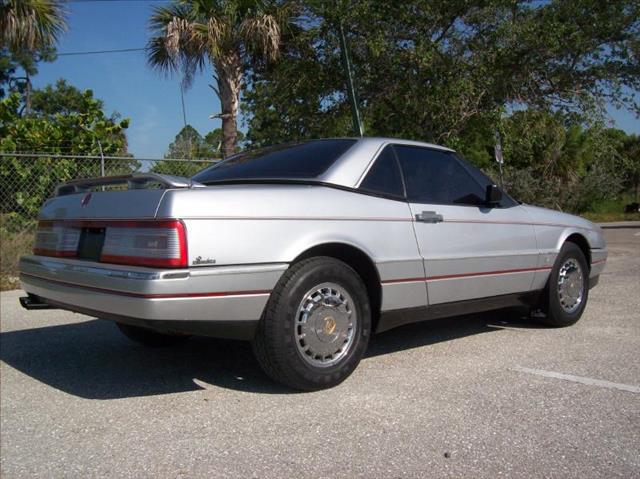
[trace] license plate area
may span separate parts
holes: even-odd
[[[99,261],[104,243],[105,235],[105,227],[86,227],[82,229],[80,237],[77,257],[80,259]]]

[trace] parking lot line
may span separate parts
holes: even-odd
[[[578,376],[543,370],[527,368],[519,366],[513,368],[513,370],[550,378],[565,380],[582,384],[626,391],[636,393],[640,393],[640,387],[626,384],[618,383],[586,377]]]

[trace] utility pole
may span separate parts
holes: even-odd
[[[97,139],[101,161],[100,169],[101,173],[101,177],[105,177],[105,163],[103,151],[101,143],[99,139]]]
[[[101,143],[99,139],[97,139],[98,147],[99,147],[100,157],[101,162],[100,167],[101,173],[101,177],[105,177],[105,161],[102,147]],[[101,191],[105,191],[105,185],[101,186]]]
[[[364,131],[358,106],[357,98],[354,86],[350,55],[348,50],[342,22],[340,20],[339,25],[339,36],[342,60],[346,78],[347,87],[347,91],[351,107],[354,132],[361,137],[364,135]]]
[[[184,129],[187,126],[186,111],[184,99],[184,85],[183,83],[180,84],[181,102],[183,119]],[[192,139],[190,134],[188,137],[188,147],[187,145],[188,150],[186,155],[187,159],[191,159],[192,153]]]

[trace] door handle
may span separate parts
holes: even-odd
[[[416,222],[435,223],[443,222],[443,215],[438,214],[434,211],[423,211],[423,212],[415,215]]]

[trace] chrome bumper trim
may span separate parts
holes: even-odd
[[[96,263],[74,259],[71,260],[32,255],[22,257],[19,262],[46,269],[53,274],[58,274],[68,272],[76,272],[107,277],[140,280],[175,279],[182,279],[194,276],[204,276],[285,271],[288,267],[288,263],[277,263],[261,265],[244,265],[201,267],[187,270],[177,269],[151,272],[146,268],[118,265],[112,265],[96,266]]]
[[[66,308],[80,312],[86,310],[95,311],[97,317],[110,314],[126,317],[151,320],[174,321],[254,321],[259,319],[273,289],[288,265],[280,264],[192,268],[188,270],[152,270],[148,268],[126,267],[115,265],[104,266],[87,261],[67,260],[31,256],[20,259],[20,277],[25,291],[47,301],[65,304]],[[176,278],[174,273],[183,273],[182,277]]]

